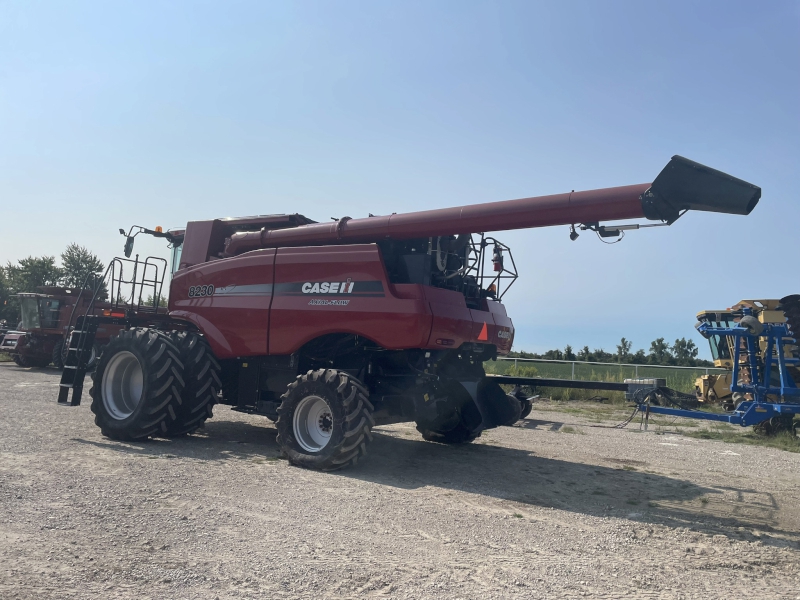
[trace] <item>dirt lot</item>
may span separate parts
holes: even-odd
[[[624,430],[592,427],[584,411],[565,412],[545,402],[517,427],[489,431],[475,444],[455,448],[424,442],[410,424],[379,428],[366,463],[343,473],[323,474],[293,468],[278,457],[274,426],[266,419],[219,408],[200,436],[131,444],[105,440],[94,426],[88,404],[69,409],[55,405],[58,375],[54,370],[23,370],[6,363],[0,365],[0,588],[1,598],[481,598],[631,597],[644,598],[800,598],[800,455],[770,448],[709,441],[651,431],[643,434],[634,423]]]

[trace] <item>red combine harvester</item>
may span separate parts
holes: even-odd
[[[483,232],[570,224],[572,240],[577,236],[576,226],[609,238],[646,225],[600,226],[600,221],[646,218],[668,226],[688,209],[748,215],[761,197],[758,187],[676,155],[652,183],[403,214],[317,223],[297,214],[190,222],[184,231],[137,230],[169,239],[174,249],[168,313],[144,309],[140,297],[147,288],[157,297],[167,265],[158,270],[153,260],[114,259],[107,274],[113,291],[126,282],[139,297],[138,310],[113,305],[106,316],[85,315],[76,327],[61,384],[59,403],[79,404],[88,353],[97,327],[110,322],[126,328],[105,347],[93,377],[92,410],[104,436],[126,440],[187,434],[203,424],[217,401],[276,420],[279,446],[293,464],[325,471],[344,467],[364,456],[373,425],[414,420],[424,439],[447,444],[473,441],[483,430],[517,422],[526,402],[501,390],[502,378],[486,378],[482,363],[510,351],[515,331],[500,299],[517,276],[509,248]],[[126,257],[131,257],[133,227],[127,234]],[[122,277],[123,267],[134,269],[131,278]]]
[[[104,308],[109,308],[110,304],[96,301],[92,303],[92,291],[74,288],[54,287],[38,287],[36,293],[21,293],[17,295],[20,303],[21,320],[17,330],[0,331],[0,352],[9,354],[17,365],[24,367],[45,367],[52,363],[58,369],[62,368],[66,352],[64,346],[75,317],[85,313],[91,305],[94,313],[101,314]],[[107,343],[110,338],[118,334],[122,326],[113,324],[108,324],[98,328],[88,360],[88,367],[93,367],[101,346]]]

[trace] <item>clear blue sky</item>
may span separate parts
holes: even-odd
[[[505,301],[517,328],[516,349],[541,350],[568,344],[612,349],[622,335],[645,348],[653,338],[692,336],[695,312],[705,308],[723,308],[742,298],[775,297],[800,291],[798,173],[800,155],[800,2],[466,2],[32,2],[0,2],[0,262],[15,261],[28,255],[57,254],[71,241],[90,247],[105,261],[122,251],[118,228],[135,224],[181,227],[187,220],[296,211],[316,219],[413,210],[651,181],[673,154],[681,154],[762,186],[764,198],[749,218],[690,212],[672,227],[632,233],[611,247],[586,234],[572,244],[565,228],[510,232],[499,236],[512,246],[522,277]],[[167,253],[155,240],[137,245],[140,252]]]

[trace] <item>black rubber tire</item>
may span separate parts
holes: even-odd
[[[183,368],[185,387],[180,406],[176,410],[176,420],[168,424],[166,435],[170,437],[185,435],[193,432],[203,425],[207,419],[213,417],[213,406],[217,399],[217,393],[221,387],[220,374],[220,366],[205,338],[194,332],[171,332],[170,337],[178,349]]]
[[[158,435],[165,435],[176,418],[184,391],[183,365],[179,357],[179,351],[167,334],[149,328],[135,328],[121,332],[111,340],[105,349],[92,376],[93,385],[89,392],[92,398],[91,410],[95,415],[95,422],[104,436],[119,440],[137,440]],[[102,398],[103,378],[110,360],[117,354],[124,351],[133,353],[142,369],[143,379],[142,398],[131,414],[123,419],[117,419],[110,414]]]
[[[742,327],[748,330],[751,335],[759,335],[763,332],[764,326],[757,318],[750,315],[746,315],[741,318],[738,324]]]
[[[52,358],[51,362],[57,369],[62,370],[64,366],[65,354],[63,351],[64,349],[64,343],[60,341],[55,343],[52,353]]]
[[[47,367],[50,363],[50,359],[39,358],[37,359],[18,354],[13,356],[14,361],[18,366],[26,368],[42,368]]]
[[[523,406],[521,400],[510,394],[506,394],[505,397],[507,399],[508,403],[509,412],[511,415],[505,423],[502,424],[505,426],[512,426],[518,422],[522,417]]]
[[[794,414],[782,414],[757,424],[753,425],[753,431],[762,435],[771,436],[786,431],[794,433],[796,429],[796,425],[794,421]]]
[[[522,406],[522,410],[520,416],[520,420],[528,417],[532,410],[533,406],[533,402],[530,399],[526,398],[520,400]]]
[[[417,429],[421,434],[423,438],[427,441],[445,444],[460,444],[469,443],[480,437],[481,431],[476,431],[468,429],[463,423],[459,423],[454,429],[447,431],[435,431],[422,428],[418,424]]]
[[[90,358],[87,367],[87,372],[92,372],[96,368],[101,356],[101,350],[100,346],[94,342],[92,350],[95,358]]]
[[[277,443],[291,464],[306,468],[323,471],[332,471],[354,465],[366,455],[366,445],[372,438],[371,429],[375,423],[372,415],[374,408],[368,399],[368,392],[361,382],[345,372],[329,369],[319,369],[300,376],[289,385],[278,409],[277,430]],[[293,417],[296,409],[302,400],[311,394],[324,399],[330,409],[332,418],[332,432],[328,443],[318,452],[312,453],[302,448],[295,439]]]
[[[455,427],[447,429],[432,429],[429,424],[417,422],[416,427],[424,439],[428,441],[445,444],[460,444],[469,443],[480,437],[483,430],[481,426],[482,418],[478,408],[466,393],[460,400],[464,401],[458,410],[459,420]]]

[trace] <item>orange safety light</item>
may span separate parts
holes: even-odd
[[[155,232],[158,233],[163,233],[163,229],[162,226],[156,226],[155,228]]]

